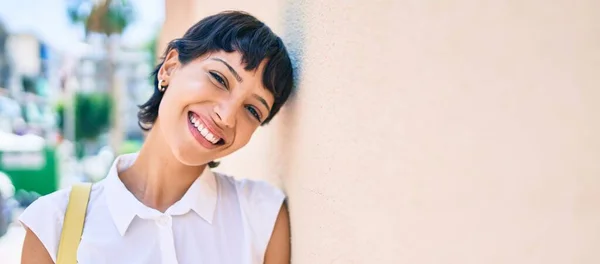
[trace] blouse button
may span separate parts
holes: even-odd
[[[169,216],[165,215],[161,215],[157,221],[158,225],[163,226],[169,225],[168,224],[169,220]]]

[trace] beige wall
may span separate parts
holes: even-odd
[[[523,1],[321,1],[313,0],[211,1],[197,0],[194,15],[197,19],[222,9],[235,7],[254,13],[283,35],[301,61],[300,90],[273,124],[261,129],[247,148],[223,161],[222,170],[241,177],[265,178],[281,186],[289,196],[293,233],[293,263],[436,263],[542,263],[547,264],[600,263],[600,2],[591,0]]]

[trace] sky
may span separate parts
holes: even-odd
[[[67,0],[0,0],[0,20],[10,33],[29,33],[35,35],[51,47],[67,53],[71,52],[78,53],[82,47],[82,42],[84,35],[84,30],[82,26],[77,26],[72,24],[69,19],[66,12],[67,8]],[[134,6],[136,14],[136,20],[125,31],[122,36],[123,45],[130,47],[135,47],[140,46],[152,39],[164,21],[164,0],[130,0]]]

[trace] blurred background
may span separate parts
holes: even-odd
[[[68,186],[77,181],[97,181],[104,177],[115,156],[121,153],[138,151],[144,137],[136,122],[137,106],[148,98],[153,86],[149,77],[157,56],[157,41],[164,19],[164,2],[159,0],[109,1],[65,0],[0,0],[0,235],[7,236],[0,239],[0,263],[7,264],[17,263],[19,247],[22,240],[20,226],[10,225],[21,210],[38,197]]]
[[[137,105],[146,100],[153,89],[148,75],[167,42],[182,35],[189,26],[208,15],[230,9],[246,10],[265,22],[284,39],[294,59],[298,75],[298,88],[280,114],[267,126],[259,129],[247,147],[222,160],[217,170],[238,177],[265,179],[286,191],[292,224],[293,263],[457,263],[466,264],[497,263],[600,264],[600,20],[600,0],[445,1],[243,0],[208,1],[204,0],[0,0],[0,235],[0,264],[18,263],[23,231],[12,219],[37,197],[79,181],[102,180],[115,155],[138,150],[144,138],[136,123]]]

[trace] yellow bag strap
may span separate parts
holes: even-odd
[[[77,264],[77,251],[81,238],[86,213],[92,185],[91,183],[80,183],[73,186],[70,194],[69,201],[65,214],[59,245],[57,259],[57,264]]]

